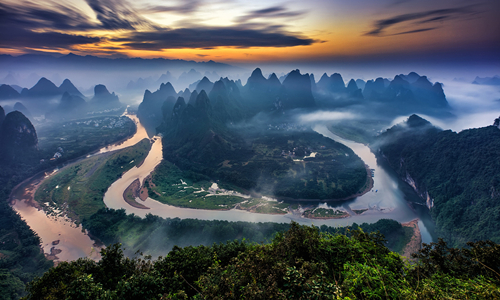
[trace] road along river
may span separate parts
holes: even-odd
[[[351,212],[351,217],[340,219],[307,219],[298,214],[274,215],[253,213],[236,209],[224,211],[207,210],[180,208],[160,203],[150,198],[141,203],[151,209],[141,209],[135,208],[126,203],[123,198],[123,192],[134,180],[138,179],[142,182],[162,160],[162,145],[160,137],[155,137],[150,151],[144,162],[139,168],[135,167],[130,170],[110,186],[104,196],[106,206],[116,209],[125,209],[127,213],[133,213],[139,216],[144,216],[149,213],[166,218],[195,218],[205,220],[216,220],[289,223],[292,219],[302,224],[307,224],[337,226],[343,226],[355,223],[373,223],[380,219],[392,219],[402,222],[407,222],[419,217],[419,226],[423,242],[428,243],[432,241],[432,237],[428,228],[432,228],[432,222],[425,209],[415,210],[411,209],[401,188],[403,184],[394,174],[379,164],[375,156],[368,147],[362,144],[343,139],[330,132],[326,127],[318,125],[314,130],[351,148],[374,172],[374,186],[372,191],[350,200],[324,203],[303,203],[308,206],[315,205],[327,208],[341,208]],[[45,253],[58,252],[57,256],[62,262],[84,257],[98,258],[97,251],[94,246],[94,242],[82,231],[81,227],[77,227],[69,220],[63,217],[54,217],[46,215],[44,211],[37,209],[33,197],[37,187],[48,175],[42,174],[24,182],[14,189],[11,196],[13,207],[29,225],[42,238],[42,245]],[[124,142],[100,149],[95,155],[117,150],[136,144],[144,138],[148,138],[148,134],[135,115],[126,115],[136,123],[137,131],[132,137]],[[358,215],[352,212],[354,210],[368,209],[363,213]]]

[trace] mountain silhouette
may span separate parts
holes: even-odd
[[[94,87],[94,95],[92,99],[88,102],[89,106],[89,109],[94,110],[102,110],[115,109],[121,107],[122,105],[118,97],[114,92],[112,93],[109,92],[105,85],[99,84]]]
[[[63,94],[67,92],[70,95],[74,95],[79,97],[84,98],[84,96],[73,84],[69,79],[65,79],[61,85],[59,87],[59,91],[63,93]]]
[[[88,109],[86,101],[82,97],[75,95],[71,95],[66,91],[62,96],[59,104],[57,108],[53,111],[46,113],[46,118],[59,121],[85,117],[84,116]]]
[[[146,128],[150,134],[155,134],[156,128],[163,122],[162,105],[168,105],[167,111],[171,111],[177,97],[177,93],[170,82],[161,84],[159,89],[152,93],[148,90],[146,90],[143,97],[143,101],[139,105],[137,114],[142,123]],[[168,104],[163,104],[166,100]]]
[[[20,94],[13,88],[9,85],[5,84],[1,84],[3,85],[0,85],[0,100],[3,100],[16,99],[20,97]]]
[[[19,111],[13,111],[6,115],[4,120],[1,125],[0,130],[0,159],[6,162],[18,162],[22,161],[27,162],[37,159],[38,151],[38,140],[35,128],[27,117]]]
[[[312,94],[310,76],[307,74],[302,75],[298,69],[289,73],[283,83],[280,91],[279,96],[275,103],[277,109],[285,109],[306,108],[310,108],[315,106],[315,102],[314,98]]]
[[[196,85],[196,89],[195,90],[199,93],[203,90],[205,90],[206,93],[210,93],[214,84],[206,77],[203,77],[200,82]]]
[[[23,113],[24,116],[31,120],[33,119],[31,112],[29,111],[27,107],[20,102],[16,102],[14,105],[13,109],[14,111],[18,111],[22,113]]]
[[[62,93],[56,85],[49,80],[44,77],[43,77],[30,89],[23,89],[21,96],[26,97],[41,97],[45,98],[48,97],[53,97],[61,95]]]

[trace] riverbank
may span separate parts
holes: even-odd
[[[102,190],[99,184],[107,184],[106,178],[110,178],[113,182],[114,175],[110,177],[106,164],[110,159],[119,160],[121,151],[114,151],[90,156],[86,155],[65,163],[61,169],[51,169],[36,174],[17,185],[10,193],[9,202],[14,209],[40,237],[42,241],[41,247],[47,258],[56,261],[68,261],[77,259],[81,257],[99,258],[99,250],[95,241],[88,236],[78,224],[80,220],[82,209],[76,214],[69,204],[74,203],[95,209],[99,208],[92,204],[90,206],[85,203],[87,198],[93,201],[95,193],[87,193],[86,189],[95,188]],[[126,169],[135,166],[128,161],[123,161],[122,168],[116,169],[116,176],[120,176]],[[133,148],[124,151],[125,156],[132,157],[143,152],[144,158],[148,151],[136,151],[131,152]],[[44,186],[48,188],[42,194],[44,199],[35,200],[38,190]],[[55,191],[58,197],[48,199],[44,198],[49,194],[53,195]],[[53,180],[52,184],[45,184]],[[60,241],[54,245],[53,241]],[[101,200],[101,206],[105,207]]]
[[[136,208],[143,209],[150,209],[150,208],[136,201],[136,198],[140,198],[141,194],[143,190],[141,187],[140,181],[138,178],[132,182],[125,190],[123,194],[124,201],[128,203],[130,205]]]
[[[413,234],[410,240],[405,247],[404,247],[402,256],[403,256],[410,260],[410,261],[414,259],[411,258],[411,254],[417,252],[421,249],[422,239],[418,224],[419,219],[415,219],[413,220],[402,224],[403,227],[412,228],[413,230]]]

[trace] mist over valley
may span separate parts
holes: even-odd
[[[466,4],[453,1],[359,1],[355,2],[197,1],[71,1],[63,3],[8,0],[0,5],[0,243],[0,299],[495,299],[500,298],[500,229],[498,219],[500,208],[500,70],[498,32],[500,5],[492,0]]]

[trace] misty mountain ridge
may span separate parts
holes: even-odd
[[[42,77],[32,88],[28,89],[26,89],[26,88],[22,90],[21,95],[23,98],[27,98],[44,97],[42,98],[50,97],[54,97],[62,94],[61,90],[53,83],[49,80],[44,77]]]
[[[480,240],[492,240],[497,244],[500,240],[500,226],[496,220],[500,206],[500,176],[498,172],[500,165],[498,158],[500,154],[500,141],[499,118],[494,121],[492,126],[464,130],[460,132],[439,129],[426,120],[416,115],[411,115],[405,123],[396,125],[380,135],[374,145],[397,173],[401,179],[409,184],[429,209],[436,226],[438,235],[456,246],[464,246],[466,242]]]
[[[154,131],[154,127],[155,128],[160,125],[163,120],[163,110],[171,111],[174,105],[177,98],[177,94],[174,88],[170,82],[160,84],[159,89],[152,93],[148,90],[144,91],[143,101],[139,104],[137,115],[143,125],[150,131]],[[165,106],[165,108],[161,107]]]
[[[0,85],[0,100],[18,99],[19,98],[21,97],[20,93],[13,88],[9,85],[5,84],[1,84],[3,85]]]
[[[59,87],[60,92],[67,93],[70,95],[75,96],[82,97],[80,98],[85,98],[85,97],[73,84],[69,79],[65,79]]]
[[[92,106],[98,109],[111,109],[118,108],[124,105],[120,102],[118,97],[115,93],[111,93],[107,90],[106,86],[101,84],[97,84],[94,88],[94,96],[89,102]]]
[[[197,82],[195,90],[199,93],[203,90],[205,90],[206,93],[209,93],[212,89],[214,85],[213,81],[212,83],[205,75],[199,82]],[[190,90],[192,87],[192,85],[190,85]]]
[[[33,117],[31,113],[25,105],[22,104],[24,103],[18,102],[17,102],[14,104],[13,111],[18,111],[22,113],[25,117],[31,120],[33,119]]]
[[[70,70],[74,69],[85,70],[100,70],[104,71],[115,70],[131,71],[136,70],[163,70],[167,68],[177,69],[182,68],[196,68],[208,71],[218,70],[225,71],[239,71],[242,69],[227,64],[215,62],[211,60],[206,62],[199,62],[176,59],[155,58],[151,59],[137,58],[106,58],[88,55],[84,56],[69,53],[69,54],[57,57],[51,55],[31,54],[26,54],[18,56],[13,56],[5,54],[0,55],[0,66],[5,70],[13,70],[32,69],[34,65],[44,69],[59,69]]]
[[[72,95],[68,92],[64,92],[56,109],[45,114],[45,118],[50,120],[61,121],[74,119],[83,117],[85,112],[87,112],[89,108],[85,99],[77,95]]]
[[[486,77],[482,78],[477,76],[473,82],[472,82],[473,84],[482,85],[487,85],[500,86],[500,76],[496,75],[492,77]]]

